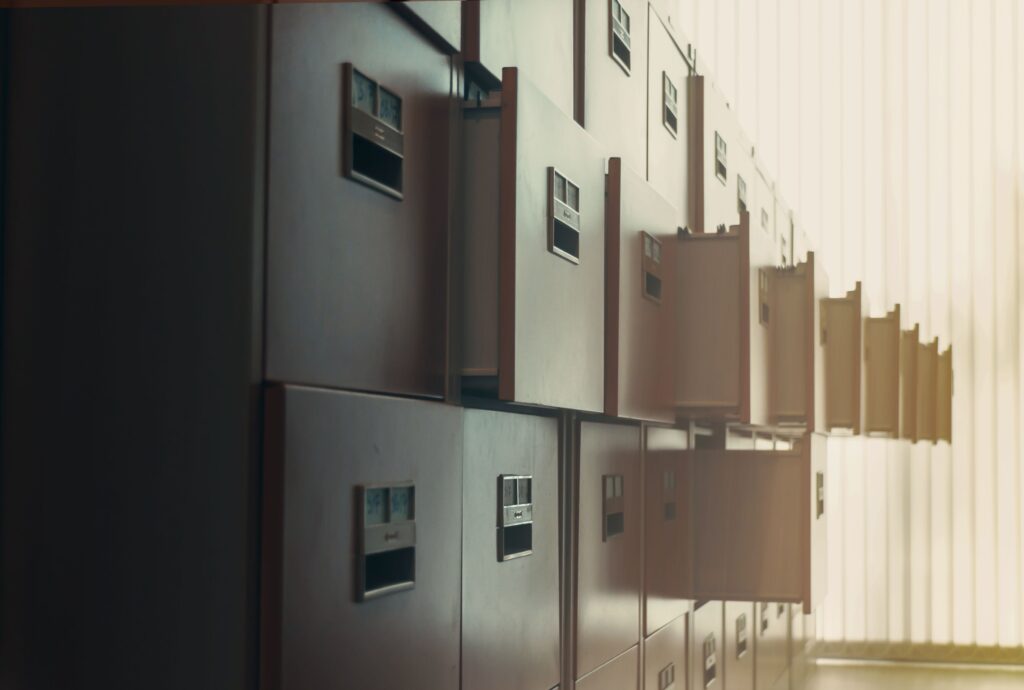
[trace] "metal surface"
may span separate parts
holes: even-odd
[[[915,324],[912,329],[900,332],[900,438],[915,441],[919,440],[917,407],[918,403],[918,364],[919,324]]]
[[[460,52],[461,44],[462,14],[460,0],[432,0],[398,1],[392,0],[391,6],[427,37],[435,42],[439,48],[448,53]]]
[[[689,450],[692,468],[693,524],[693,590],[687,594],[696,599],[802,602],[807,613],[815,610],[825,590],[825,546],[828,506],[819,504],[818,475],[825,489],[825,436],[809,433],[791,450]],[[826,509],[819,515],[819,507]]]
[[[869,317],[864,320],[864,401],[863,416],[865,433],[883,435],[894,438],[899,435],[900,412],[900,307],[898,303],[885,317]]]
[[[467,106],[464,111],[465,155],[462,168],[466,203],[464,222],[465,324],[463,331],[463,375],[467,386],[485,386],[496,381],[499,399],[594,412],[603,410],[604,328],[604,159],[602,150],[590,136],[512,68],[507,70],[500,101]],[[579,187],[579,262],[574,264],[549,249],[550,167]]]
[[[574,0],[467,0],[462,3],[463,21],[462,27],[463,53],[469,76],[488,88],[497,88],[502,78],[502,70],[507,67],[517,67],[523,77],[530,80],[567,117],[572,118],[574,109]]]
[[[692,614],[693,620],[693,628],[689,648],[689,686],[691,690],[721,690],[726,687],[722,655],[723,651],[723,603],[719,601],[704,601],[699,604]]]
[[[861,428],[862,363],[864,348],[862,338],[863,310],[861,283],[857,281],[855,289],[848,292],[845,297],[823,299],[821,303],[821,325],[818,336],[822,345],[825,370],[825,430],[830,431],[842,429],[859,436]]]
[[[648,40],[647,108],[647,167],[646,174],[649,184],[677,210],[676,225],[683,228],[688,222],[688,182],[689,110],[687,80],[691,70],[675,39],[653,7],[649,5],[648,14],[649,33]],[[665,125],[663,95],[666,76],[676,89],[678,125],[675,133]]]
[[[686,681],[687,661],[687,636],[688,614],[684,613],[648,636],[643,643],[643,690],[685,690],[687,685]]]
[[[0,89],[6,91],[5,136],[2,457],[0,464],[0,639],[0,686],[16,688],[213,689],[255,687],[256,671],[258,494],[263,180],[266,7],[151,7],[135,8],[12,10],[0,19],[0,53],[11,55]]]
[[[917,347],[917,398],[916,409],[917,419],[916,424],[917,440],[937,441],[936,429],[937,393],[938,347],[938,337],[931,342],[926,344],[919,343]]]
[[[637,175],[646,176],[647,154],[647,115],[644,105],[647,100],[647,0],[591,0],[585,4],[585,63],[584,116],[583,123],[587,130],[611,152],[622,159],[624,165]],[[613,45],[619,46],[619,50],[626,50],[624,41],[620,34],[613,33],[611,13],[616,4],[628,15],[628,62],[621,62],[613,51]]]
[[[674,375],[672,339],[675,325],[673,319],[676,297],[674,280],[676,236],[676,211],[645,182],[631,171],[617,158],[611,158],[606,179],[606,260],[605,281],[606,299],[604,412],[611,416],[654,421],[672,422],[675,418],[672,386]]]
[[[575,685],[576,690],[634,690],[638,688],[639,678],[639,647],[638,644],[577,681]]]
[[[676,290],[677,300],[675,340],[676,402],[679,413],[685,417],[734,420],[750,424],[767,424],[769,419],[769,341],[775,323],[762,320],[761,280],[774,264],[772,244],[760,234],[749,229],[749,214],[743,214],[740,224],[725,234],[699,234],[680,236],[676,250]]]
[[[576,657],[575,678],[580,678],[638,643],[640,630],[641,542],[640,427],[631,425],[579,422],[578,427],[578,521],[576,615]],[[605,501],[604,480],[606,476],[621,476],[624,483],[622,532],[605,540]]]
[[[274,381],[428,396],[443,396],[445,387],[447,311],[448,177],[451,68],[449,59],[386,6],[361,3],[287,5],[273,8],[268,206],[267,377]],[[343,112],[342,65],[348,63],[400,98],[404,143],[401,200],[343,175]]]
[[[789,636],[789,618],[788,605],[770,602],[756,604],[757,633],[756,639],[754,676],[757,690],[773,690],[778,687],[788,687],[788,683],[782,686],[778,683],[786,672],[789,664],[788,640]]]
[[[263,652],[263,687],[283,690],[337,685],[340,679],[354,687],[424,687],[453,690],[459,687],[460,571],[462,504],[463,410],[437,403],[290,387],[274,387],[268,394],[264,493]],[[362,602],[356,598],[353,557],[357,532],[356,501],[360,487],[396,484],[415,487],[416,562],[414,587]],[[493,500],[488,500],[486,513],[493,526]],[[493,562],[493,549],[489,539],[487,555]]]
[[[462,690],[520,690],[524,688],[550,688],[560,683],[559,546],[559,449],[558,420],[550,418],[480,410],[465,410],[462,559]],[[532,551],[527,555],[502,562],[495,558],[495,541],[501,537],[495,521],[496,477],[512,475],[531,476],[532,528]]]
[[[953,383],[952,350],[950,345],[945,351],[938,355],[938,359],[936,375],[935,416],[935,432],[936,440],[943,440],[950,443],[952,439],[952,405]]]
[[[650,635],[687,611],[690,603],[686,598],[686,593],[690,587],[691,567],[688,559],[691,552],[690,481],[690,469],[685,451],[689,446],[687,433],[681,430],[650,426],[645,429],[644,468],[645,487],[644,562],[645,596],[644,600],[645,634]]]
[[[724,602],[724,623],[722,655],[726,684],[729,690],[754,690],[754,666],[756,629],[758,624],[756,613],[756,604],[740,602]]]

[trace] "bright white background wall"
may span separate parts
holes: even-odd
[[[1021,498],[1024,491],[1020,429],[1024,423],[1024,390],[1021,385],[1024,288],[1019,205],[1024,138],[1024,44],[1024,0],[664,0],[672,4],[673,22],[695,45],[710,74],[728,98],[787,202],[799,213],[814,246],[822,253],[835,296],[862,280],[876,316],[900,302],[906,328],[919,321],[923,341],[938,335],[941,349],[954,343],[953,446],[866,439],[830,439],[829,595],[819,614],[818,633],[828,640],[954,643],[968,645],[1020,646],[1024,613],[1024,558]]]

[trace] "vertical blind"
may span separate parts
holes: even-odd
[[[1024,0],[661,0],[661,13],[694,44],[709,74],[727,98],[784,198],[795,211],[823,260],[836,297],[861,280],[873,315],[882,315],[895,303],[902,304],[904,329],[920,322],[922,342],[938,336],[941,348],[954,344],[953,444],[834,437],[829,440],[829,593],[818,613],[818,635],[827,641],[913,643],[1020,647],[1024,614],[1024,528],[1021,505],[1024,483],[1020,430],[1024,423],[1024,391],[1021,386],[1024,288],[1020,204],[1024,139]]]

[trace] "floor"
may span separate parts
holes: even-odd
[[[805,690],[1024,690],[1024,672],[967,669],[916,665],[910,666],[888,665],[820,666],[810,670]]]

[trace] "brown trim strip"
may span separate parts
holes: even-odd
[[[620,306],[619,296],[621,240],[621,191],[622,183],[621,158],[614,157],[609,159],[606,177],[605,206],[605,326],[604,412],[610,416],[618,416],[619,374],[619,328]]]

